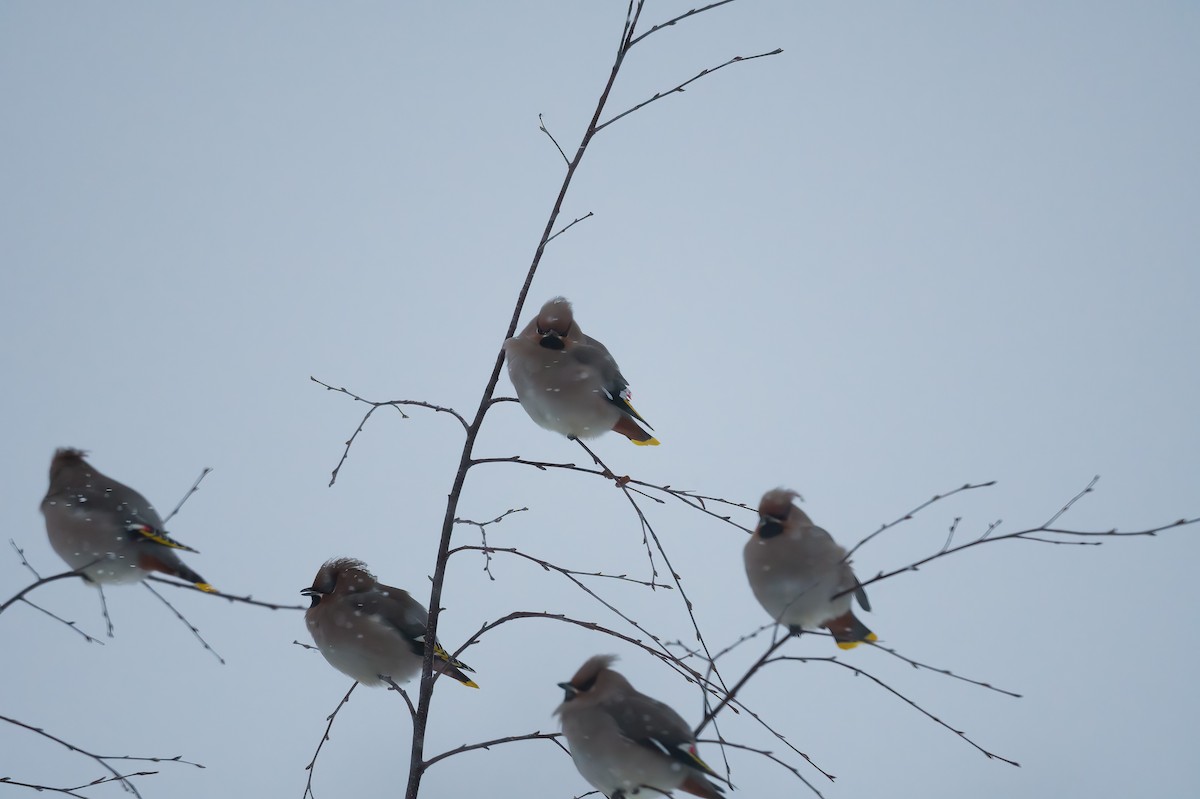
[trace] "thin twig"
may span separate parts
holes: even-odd
[[[427,768],[441,760],[464,752],[481,749],[490,750],[491,747],[506,743],[528,740],[548,740],[557,745],[560,750],[569,755],[569,751],[558,739],[563,735],[559,733],[544,733],[539,730],[529,734],[510,736],[472,744],[465,744],[454,749],[446,751],[427,760],[424,765]]]
[[[719,0],[705,6],[693,9],[677,16],[665,22],[655,25],[640,35],[632,39],[629,43],[629,47],[633,46],[650,35],[663,29],[674,25],[687,18],[710,10],[734,1],[732,0]]]
[[[682,584],[682,578],[672,565],[664,547],[644,512],[632,495],[628,478],[617,478],[616,483],[630,503],[639,519],[642,529],[644,543],[648,537],[652,539],[683,601],[696,638],[707,657],[711,670],[722,689],[728,691],[721,674],[716,666],[695,616],[694,605],[688,596]],[[580,445],[608,475],[614,475],[611,470],[581,439],[576,439],[576,443]],[[656,573],[651,556],[652,578]]]
[[[84,578],[83,572],[78,571],[69,571],[39,579],[24,588],[8,600],[0,605],[0,613],[2,613],[18,601],[23,599],[25,595],[37,588],[55,581],[75,577]]]
[[[178,513],[186,502],[198,489],[201,483],[209,473],[214,470],[210,467],[205,467],[188,492],[183,496],[175,507],[163,520],[164,527]]]
[[[586,214],[577,218],[552,235],[547,240],[548,243],[569,230],[578,223],[594,216],[593,212],[590,211]]]
[[[960,493],[977,489],[991,487],[996,485],[996,480],[976,484],[965,484],[942,494],[936,494],[930,499],[924,502],[892,521],[882,525],[879,529],[863,538],[849,550],[843,560],[849,561],[853,554],[866,544],[884,532],[912,519],[918,513],[936,503]]]
[[[90,635],[77,626],[77,622],[67,620],[36,604],[26,598],[22,598],[20,601],[39,611],[64,625],[85,639],[89,643],[104,645],[104,642]]]
[[[916,661],[905,656],[893,649],[887,647],[875,641],[863,641],[867,644],[879,650],[887,653],[907,663],[917,669],[923,669],[990,690],[1005,695],[1015,698],[1022,698],[1022,695],[1005,689],[994,686],[989,683],[969,678],[956,674],[948,669],[935,667]]]
[[[603,469],[594,469],[571,463],[527,460],[517,456],[474,459],[471,465],[510,463],[529,466],[544,471],[552,469],[572,471],[598,476],[616,482],[622,481],[627,485],[661,492],[682,502],[690,507],[737,528],[747,534],[753,533],[753,529],[734,522],[731,516],[718,513],[707,507],[707,503],[714,503],[755,513],[756,509],[745,503],[722,498],[699,494],[693,491],[673,488],[669,485],[658,485],[627,476],[618,477]],[[657,502],[663,504],[658,498],[648,497]]]
[[[682,93],[688,85],[708,75],[734,64],[780,54],[783,52],[782,48],[778,48],[772,51],[765,52],[746,57],[736,56],[725,62],[715,67],[705,69],[696,75],[671,89],[664,92],[657,93],[650,98],[620,113],[596,127],[597,132],[650,104],[674,93]]]
[[[161,602],[169,608],[172,612],[192,633],[195,638],[201,643],[204,648],[212,653],[223,666],[227,663],[224,659],[203,637],[197,627],[193,624],[163,596],[148,583],[144,582],[141,584],[156,597]]]
[[[48,733],[43,729],[0,714],[0,720],[25,729],[59,744],[72,752],[76,752],[92,759],[112,775],[112,781],[118,781],[139,799],[141,795],[129,777],[154,774],[159,772],[146,772],[127,775],[123,775],[110,765],[108,761],[128,761],[162,763],[176,763],[194,766],[198,768],[205,768],[200,763],[184,760],[181,756],[171,757],[152,757],[101,755],[96,754]]]
[[[49,791],[83,799],[88,799],[85,796],[75,792],[83,789],[111,782],[126,782],[133,777],[154,775],[160,773],[156,771],[141,771],[127,774],[100,778],[84,784],[67,788],[55,787],[17,781],[7,777],[0,777],[0,784],[30,788],[38,792]]]
[[[456,418],[466,431],[470,429],[463,416],[454,409],[419,400],[398,400],[379,402],[368,400],[342,387],[335,387],[310,375],[311,381],[331,391],[349,396],[355,401],[371,406],[350,438],[344,442],[344,450],[338,463],[332,471],[329,486],[333,486],[342,467],[348,458],[350,450],[357,437],[363,430],[366,423],[375,411],[383,407],[392,407],[405,419],[411,418],[402,410],[401,406],[420,407],[451,415]]]
[[[410,717],[415,721],[416,713],[416,709],[407,692],[401,686],[396,683],[392,677],[384,675],[380,675],[383,680],[389,686],[388,690],[397,692],[403,699],[407,706],[410,713]]]
[[[305,606],[297,604],[279,604],[256,600],[248,595],[244,596],[228,594],[215,590],[204,591],[191,584],[182,583],[162,578],[153,575],[149,575],[144,579],[183,590],[189,590],[199,593],[204,596],[223,598],[233,603],[242,603],[274,610],[307,610]]]
[[[545,125],[543,116],[540,112],[538,115],[539,125],[539,129],[547,135],[556,147],[563,159],[565,164],[570,168],[570,160],[567,156],[558,142]]]
[[[95,583],[99,596],[101,605],[102,615],[106,624],[107,637],[114,638],[114,627],[108,607],[103,585],[102,583]]]
[[[1060,509],[1045,522],[1041,527],[1048,528],[1071,509],[1073,505],[1085,496],[1093,491],[1100,478],[1100,475],[1095,475],[1086,486],[1086,487],[1073,497]]]
[[[1043,538],[1036,534],[1043,533],[1062,536],[1086,538],[1116,538],[1154,536],[1163,531],[1200,522],[1200,517],[1179,519],[1168,524],[1136,531],[1119,531],[1115,529],[1104,531],[1085,531],[1040,527],[1027,529],[992,537],[985,536],[938,552],[909,564],[886,572],[881,571],[873,577],[858,584],[863,587],[909,572],[913,572],[930,562],[969,549],[978,545],[1009,540],[1022,540],[1040,543],[1067,545],[1093,545],[1100,542],[1063,541]],[[857,588],[852,588],[836,594],[834,598],[850,593]]]
[[[708,684],[701,674],[670,654],[655,648],[638,639],[631,637],[594,622],[583,621],[563,614],[558,614],[541,611],[514,611],[491,622],[487,622],[460,646],[454,654],[455,658],[470,646],[476,644],[487,633],[509,622],[524,619],[544,619],[572,625],[613,637],[638,648],[653,656],[679,674],[686,680],[719,694],[716,688]]]
[[[789,771],[818,797],[823,797],[821,791],[800,773],[799,769],[783,760],[770,751],[746,745],[728,741],[723,738],[697,739],[696,743],[709,743],[755,753],[760,755],[776,763]]]
[[[707,711],[701,721],[693,731],[693,736],[699,736],[708,724],[712,722],[722,709],[733,702],[738,692],[768,661],[771,656],[788,641],[788,636],[785,635],[773,641],[764,653],[746,672],[725,695],[716,706]]]
[[[864,676],[887,691],[903,701],[939,725],[955,734],[990,759],[996,759],[1014,766],[1019,767],[1019,763],[986,749],[966,735],[964,731],[957,729],[931,713],[916,702],[865,670],[839,660],[835,657],[812,657],[778,656],[766,662],[771,663],[793,661],[805,663],[814,662],[830,663],[850,671],[856,676]]]
[[[310,762],[305,768],[309,773],[302,799],[316,799],[312,789],[312,783],[315,764],[325,743],[330,740],[330,734],[333,723],[341,708],[348,703],[351,695],[359,683],[355,681],[327,718],[327,726]]]
[[[484,522],[480,522],[468,519],[456,518],[453,523],[478,527],[480,532],[483,546],[481,550],[485,556],[484,571],[492,582],[496,580],[491,571],[491,554],[493,550],[487,544],[486,527],[498,523],[508,516],[516,513],[529,511],[527,507],[508,510],[491,520]]]

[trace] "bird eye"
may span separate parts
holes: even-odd
[[[768,539],[778,535],[783,532],[783,519],[781,519],[766,515],[761,515],[758,530],[759,537],[764,539]]]

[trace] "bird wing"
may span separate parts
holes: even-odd
[[[366,615],[377,617],[394,629],[403,637],[414,654],[423,657],[425,649],[425,635],[429,614],[407,591],[378,583],[373,590],[353,594],[351,600],[356,608]],[[470,667],[453,658],[439,643],[435,641],[434,652],[436,657],[466,671],[474,671]]]
[[[570,350],[570,354],[579,364],[596,369],[607,400],[622,410],[653,429],[645,419],[630,405],[631,393],[628,381],[624,378],[611,354],[602,343],[584,335],[584,340]]]
[[[173,549],[179,549],[190,552],[199,553],[196,549],[182,543],[171,537],[166,531],[150,525],[137,523],[126,524],[126,531],[134,542],[147,541]]]
[[[691,730],[681,716],[666,704],[641,694],[605,701],[600,707],[613,718],[621,735],[643,747],[656,751],[675,761],[721,779],[698,755]]]

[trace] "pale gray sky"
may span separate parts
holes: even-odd
[[[621,473],[750,502],[780,483],[801,491],[814,520],[850,544],[929,497],[968,481],[999,480],[998,487],[950,499],[865,547],[854,559],[861,575],[891,569],[938,549],[955,517],[968,536],[1003,518],[1002,532],[1040,524],[1098,473],[1102,482],[1063,522],[1074,529],[1137,529],[1200,513],[1198,330],[1200,11],[1191,3],[860,4],[741,1],[652,36],[630,56],[609,108],[617,112],[730,57],[784,47],[783,55],[729,68],[616,124],[597,137],[564,208],[564,221],[596,213],[550,247],[523,318],[554,293],[572,298],[581,325],[612,348],[664,446],[646,450],[609,435],[596,448]],[[95,465],[170,510],[204,465],[215,469],[170,529],[202,552],[188,561],[221,590],[297,604],[321,562],[334,554],[363,557],[384,580],[424,595],[461,437],[448,416],[376,414],[332,489],[325,484],[364,408],[309,383],[310,374],[373,399],[421,398],[473,411],[564,168],[537,115],[572,153],[608,72],[624,15],[624,3],[7,3],[0,7],[0,319],[8,433],[0,462],[2,528],[45,574],[61,570],[37,511],[55,446],[89,448]],[[838,780],[800,768],[828,797],[1193,796],[1199,695],[1189,617],[1199,601],[1196,528],[1087,548],[1008,543],[979,548],[874,586],[868,624],[904,655],[1025,694],[1010,700],[862,649],[843,655],[1021,768],[988,759],[869,681],[827,664],[778,665],[752,682],[744,700]],[[291,641],[308,639],[299,612],[260,610],[174,590],[167,594],[229,661],[222,667],[141,587],[108,590],[117,636],[98,647],[24,606],[0,615],[5,685],[0,711],[98,752],[187,757],[207,769],[165,765],[139,782],[145,797],[301,796],[311,753],[349,680]],[[483,689],[438,685],[428,749],[553,727],[558,688],[589,654],[614,651],[634,685],[698,719],[699,695],[651,657],[595,634],[535,620],[504,626],[464,654]],[[638,523],[619,491],[581,475],[493,465],[471,473],[460,513],[478,519],[528,505],[488,537],[566,566],[647,576]],[[647,507],[714,647],[766,621],[744,582],[738,531],[675,504]],[[409,719],[398,697],[361,688],[341,715],[316,770],[317,797],[399,795],[408,769]],[[627,629],[597,602],[539,568],[498,556],[489,582],[476,558],[451,561],[441,634],[450,647],[508,610],[553,610]],[[424,796],[576,796],[589,787],[553,745],[523,743],[451,759],[427,774]],[[103,776],[96,764],[7,725],[0,728],[0,775],[59,786]],[[489,414],[478,453],[581,463],[577,447],[537,427],[511,403]],[[669,639],[690,635],[678,595],[601,582],[595,588]],[[807,795],[785,770],[753,755],[730,753],[738,796]],[[61,581],[30,597],[96,635],[104,632],[93,589]],[[727,716],[723,732],[734,740],[785,751],[746,718]],[[0,554],[3,599],[30,581],[14,554]],[[791,655],[834,655],[832,643],[815,637],[790,644]],[[756,642],[727,661],[732,678],[762,649]],[[651,23],[693,6],[652,1]]]

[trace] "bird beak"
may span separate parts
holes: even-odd
[[[301,590],[301,594],[310,598],[311,602],[310,609],[317,606],[320,602],[324,595],[324,593],[314,587],[309,587]]]
[[[557,686],[564,690],[564,703],[573,699],[578,695],[579,690],[569,682],[562,682],[557,684]]]
[[[559,351],[564,349],[565,345],[561,338],[557,333],[552,331],[543,335],[539,343],[544,348]]]

